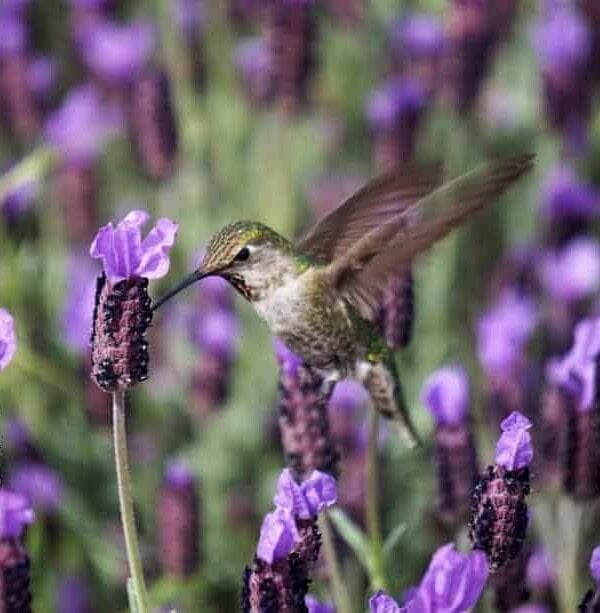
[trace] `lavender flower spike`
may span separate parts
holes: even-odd
[[[459,366],[448,366],[440,369],[430,375],[425,382],[421,394],[421,400],[429,409],[437,423],[443,425],[455,425],[463,422],[467,414],[469,402],[469,389],[467,375],[464,369]]]
[[[517,470],[529,465],[533,457],[533,450],[531,436],[528,431],[532,426],[532,422],[519,412],[515,411],[500,423],[500,427],[503,432],[497,444],[495,458],[496,464],[502,466],[506,469],[512,471]]]
[[[337,497],[336,481],[331,475],[315,470],[301,484],[297,484],[293,477],[291,469],[284,469],[279,477],[274,502],[277,508],[289,511],[294,517],[302,519],[310,519],[326,508],[335,504]]]
[[[0,539],[18,538],[21,535],[25,526],[31,524],[35,519],[35,515],[26,498],[21,495],[2,488],[0,491]]]
[[[99,230],[90,248],[90,256],[102,259],[107,277],[111,282],[115,282],[136,276],[151,279],[157,279],[167,274],[170,264],[168,252],[174,243],[178,225],[165,217],[159,220],[143,241],[141,237],[141,229],[149,219],[149,214],[141,210],[131,211],[115,228],[111,222]]]
[[[7,310],[0,308],[0,370],[3,370],[11,361],[16,351],[16,337],[13,318]]]

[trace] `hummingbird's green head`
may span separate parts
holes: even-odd
[[[293,273],[296,267],[291,243],[266,225],[257,222],[239,221],[227,225],[215,234],[209,242],[199,268],[155,304],[153,308],[156,308],[180,291],[196,281],[208,276],[221,276],[231,283],[243,296],[252,301],[257,300],[273,287],[281,283],[288,273]]]

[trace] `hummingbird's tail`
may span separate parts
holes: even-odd
[[[361,380],[371,397],[374,409],[378,411],[383,417],[389,420],[406,444],[411,449],[421,444],[419,436],[410,419],[406,405],[399,377],[392,353],[391,352],[379,362],[366,364],[361,373]]]

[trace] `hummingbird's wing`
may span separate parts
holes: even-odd
[[[366,320],[375,321],[377,317],[387,282],[392,274],[397,274],[409,265],[414,256],[426,250],[477,211],[492,201],[532,167],[534,156],[529,154],[487,163],[449,182],[425,196],[386,223],[374,228],[353,244],[346,253],[332,261],[323,272],[327,279]]]
[[[328,263],[347,252],[361,237],[393,219],[421,198],[432,191],[440,182],[440,173],[438,168],[417,167],[408,165],[391,171],[376,178],[361,188],[315,225],[297,244],[298,251],[312,256],[321,262]]]

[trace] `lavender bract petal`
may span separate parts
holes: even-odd
[[[336,613],[335,606],[323,603],[318,600],[313,596],[309,594],[305,598],[305,603],[309,613]]]
[[[0,308],[0,370],[4,369],[10,362],[13,358],[16,351],[17,342],[13,317],[11,315],[6,309]]]
[[[279,339],[275,338],[273,342],[277,360],[283,372],[288,376],[296,376],[299,367],[302,363],[302,360],[295,354]]]
[[[449,366],[440,369],[430,375],[425,382],[421,394],[421,400],[431,412],[438,424],[455,425],[463,422],[467,415],[469,400],[469,390],[467,374],[461,366]]]
[[[391,597],[384,593],[383,591],[380,591],[370,598],[369,603],[370,613],[400,613],[401,609],[397,602]]]
[[[286,557],[292,550],[294,546],[299,540],[299,534],[293,517],[288,510],[280,509],[276,509],[275,511],[266,515],[262,525],[259,540],[256,551],[257,557],[270,564]]]
[[[22,495],[29,500],[35,509],[51,514],[57,510],[63,497],[63,483],[57,472],[50,467],[39,462],[26,462],[13,469],[9,476],[9,487],[15,492]]]
[[[282,472],[277,482],[276,491],[273,501],[277,508],[285,510],[295,517],[307,519],[311,517],[312,513],[301,486],[297,484],[293,477],[291,470],[286,468]]]
[[[0,539],[19,537],[22,533],[25,526],[31,524],[35,519],[35,515],[30,505],[25,497],[19,494],[10,491],[4,488],[0,488]]]
[[[532,422],[519,412],[515,411],[500,423],[502,434],[497,444],[495,458],[496,464],[502,466],[508,470],[516,470],[529,465],[533,457],[533,450],[531,436],[528,431],[532,426]]]
[[[174,244],[178,228],[178,224],[166,218],[161,218],[143,241],[141,247],[141,256],[140,261],[135,274],[151,279],[155,279],[165,276],[168,272],[170,265],[170,261],[168,252]]]
[[[300,487],[308,506],[309,516],[316,516],[323,510],[332,506],[336,503],[337,497],[337,484],[335,478],[328,474],[314,470],[308,478],[302,483]]]

